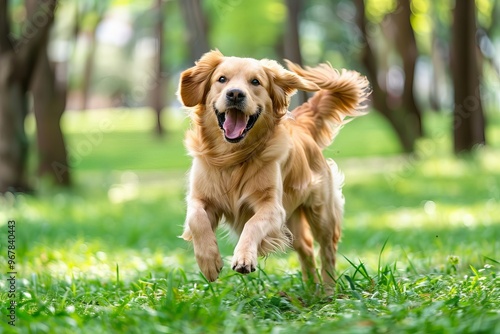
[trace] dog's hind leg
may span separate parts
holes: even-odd
[[[309,225],[307,222],[301,207],[299,207],[293,212],[288,221],[287,224],[293,236],[293,247],[298,254],[300,262],[304,281],[312,281],[316,283],[319,281],[316,272],[313,244],[313,239]]]
[[[313,191],[306,205],[303,206],[305,215],[313,233],[314,238],[320,244],[321,272],[323,281],[326,290],[331,290],[334,284],[334,275],[336,260],[337,247],[341,234],[341,226],[343,213],[344,199],[341,189],[343,184],[343,174],[339,171],[337,165],[332,161],[328,161],[329,168],[323,177],[324,181],[321,185]]]
[[[314,206],[305,208],[304,212],[311,227],[315,239],[320,245],[321,272],[322,280],[326,287],[331,286],[334,284],[337,244],[339,237],[335,231],[336,225],[341,223],[327,213],[328,210],[323,206]]]

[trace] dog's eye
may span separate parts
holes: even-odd
[[[259,86],[260,84],[259,80],[255,79],[254,78],[251,82],[251,84],[255,86]]]
[[[219,83],[225,83],[227,80],[228,79],[224,76],[221,76],[218,80]]]

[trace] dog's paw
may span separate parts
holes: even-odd
[[[232,263],[232,269],[239,273],[246,274],[250,273],[255,271],[257,266],[257,254],[252,252],[235,252]]]
[[[200,269],[204,276],[210,281],[215,281],[217,278],[223,267],[223,261],[219,252],[218,247],[209,249],[205,249],[199,252],[195,252],[196,259]]]

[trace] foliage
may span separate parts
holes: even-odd
[[[42,186],[37,196],[24,195],[0,197],[0,237],[5,240],[5,221],[13,218],[17,221],[18,291],[17,327],[13,328],[2,321],[3,331],[22,333],[291,333],[329,333],[333,331],[348,333],[398,332],[417,333],[493,333],[499,331],[500,293],[499,283],[500,215],[500,181],[499,136],[494,141],[494,148],[479,150],[474,156],[458,159],[446,154],[448,119],[438,116],[427,120],[428,132],[434,136],[423,140],[416,155],[398,159],[379,155],[394,153],[393,138],[379,126],[383,122],[375,113],[347,124],[329,154],[336,159],[346,175],[345,195],[347,202],[343,236],[339,250],[336,294],[332,297],[324,296],[320,286],[304,284],[300,277],[298,260],[293,252],[261,259],[259,271],[248,276],[233,273],[228,267],[234,242],[220,233],[220,245],[226,266],[219,280],[210,284],[200,276],[190,246],[175,236],[181,233],[184,216],[185,171],[189,160],[181,149],[183,117],[171,115],[170,124],[181,124],[172,128],[170,140],[158,141],[147,133],[151,119],[144,119],[144,113],[103,111],[83,115],[68,112],[62,122],[74,150],[100,130],[103,136],[76,165],[77,187],[70,191],[56,190]],[[6,281],[2,279],[0,286],[2,317],[7,312]],[[500,123],[495,119],[489,131],[497,136]],[[111,128],[101,126],[106,119],[113,120]],[[5,256],[1,256],[0,267],[6,268]]]
[[[224,53],[228,55],[252,57],[257,58],[276,57],[275,46],[279,38],[282,38],[286,15],[286,8],[282,1],[278,1],[274,0],[270,1],[262,0],[248,1],[240,0],[210,0],[208,1],[203,1],[210,21],[210,44],[218,48]]]

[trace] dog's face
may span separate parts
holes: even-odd
[[[211,88],[207,96],[207,104],[213,108],[218,121],[219,127],[223,130],[224,138],[231,143],[236,143],[242,140],[253,127],[256,123],[264,110],[270,110],[272,106],[271,100],[266,88],[269,86],[267,75],[263,67],[258,61],[253,59],[231,58],[227,58],[215,69],[210,82]]]
[[[230,143],[238,143],[251,134],[259,136],[275,124],[286,112],[289,102],[289,97],[298,89],[309,91],[314,91],[319,89],[314,83],[306,81],[292,72],[286,70],[276,62],[268,60],[257,60],[249,58],[225,57],[218,51],[212,51],[204,55],[192,68],[182,72],[179,93],[180,98],[185,106],[192,107],[199,105],[203,105],[200,111],[211,114],[202,116],[201,118],[212,117],[212,125],[216,121],[225,140]]]

